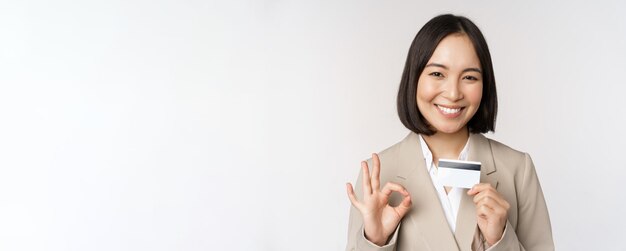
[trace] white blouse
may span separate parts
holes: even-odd
[[[466,192],[466,188],[453,187],[447,195],[444,186],[439,183],[437,173],[438,168],[435,166],[432,153],[421,135],[419,135],[420,142],[427,170],[436,189],[440,201],[450,228],[454,234],[455,230],[457,216],[462,196],[462,193]],[[467,160],[469,151],[469,138],[458,158],[460,160]]]

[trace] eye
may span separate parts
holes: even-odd
[[[439,72],[433,72],[429,74],[429,75],[440,78],[443,77],[443,74]]]
[[[464,77],[462,78],[464,79],[468,79],[466,80],[475,81],[479,79],[473,76],[469,75]]]

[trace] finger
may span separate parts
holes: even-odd
[[[493,220],[497,220],[499,219],[504,221],[507,217],[507,210],[503,208],[498,205],[486,203],[482,204],[479,205],[481,206],[477,206],[476,209],[477,216],[490,221]]]
[[[483,204],[479,206],[477,206],[476,210],[477,216],[484,218],[488,218],[489,216],[494,215],[495,211],[495,210],[487,205]]]
[[[474,195],[483,191],[487,189],[492,188],[491,184],[487,183],[480,183],[475,185],[466,193],[469,195]]]
[[[495,198],[500,196],[497,193],[497,192],[489,190],[484,190],[480,192],[473,197],[473,200],[475,203],[485,198],[486,197],[493,197]]]
[[[357,199],[352,186],[350,183],[346,183],[347,193],[350,200],[353,206],[355,206],[358,210],[360,207],[360,203]]]
[[[408,196],[405,196],[401,203],[398,205],[399,207],[410,208],[412,205],[412,201],[410,195],[406,195]]]
[[[362,183],[364,196],[367,196],[371,194],[372,192],[371,183],[368,165],[367,166],[367,162],[363,161],[362,160],[361,164],[363,176],[362,177]]]
[[[495,214],[501,216],[506,216],[508,213],[508,209],[506,207],[500,206],[499,207],[495,207],[491,208],[493,209]]]
[[[486,206],[492,209],[500,208],[501,206],[498,202],[493,199],[489,197],[487,197],[475,203],[476,207]]]
[[[393,191],[398,192],[405,196],[408,196],[409,194],[407,190],[402,186],[399,184],[391,182],[387,182],[383,188],[381,192],[382,193],[387,196],[390,196]]]
[[[498,200],[491,197],[485,197],[485,198],[476,204],[477,205],[486,205],[495,210],[497,214],[502,214],[506,215],[510,207],[510,206],[506,200],[502,199],[503,200]]]
[[[395,207],[393,207],[393,208],[400,217],[402,217],[406,214],[407,214],[410,209],[411,209],[412,203],[410,196],[405,196],[401,203]]]
[[[497,199],[493,197],[489,196],[485,197],[483,197],[483,198],[475,202],[475,203],[477,206],[483,204],[489,205],[490,207],[495,209],[497,208],[501,208],[507,210],[508,210],[508,204],[505,200],[501,199]]]
[[[379,158],[377,154],[373,153],[372,155],[373,163],[373,169],[371,181],[373,191],[374,190],[379,190],[380,188],[380,162]]]
[[[498,198],[502,198],[502,197],[497,190],[488,183],[481,183],[477,184],[468,191],[468,195],[473,195],[474,197],[474,201],[478,200],[477,199],[487,195],[493,196]]]
[[[499,204],[500,206],[504,207],[508,207],[508,204],[504,198],[494,189],[493,190],[489,189],[491,190],[485,190],[474,196],[473,201],[475,203],[477,203],[481,201],[492,200]]]
[[[476,204],[476,208],[486,207],[491,209],[493,211],[490,211],[490,215],[495,216],[502,217],[503,215],[505,218],[508,213],[509,206],[507,202],[505,200],[504,202],[506,205],[501,204],[501,202],[499,202],[489,197],[488,197]]]

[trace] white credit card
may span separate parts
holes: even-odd
[[[471,188],[476,184],[480,183],[480,173],[481,163],[479,162],[444,159],[439,159],[438,166],[437,176],[439,181],[441,185],[452,187]]]

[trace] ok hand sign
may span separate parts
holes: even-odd
[[[359,210],[363,218],[365,237],[372,242],[380,246],[385,245],[387,240],[396,228],[403,217],[409,210],[411,206],[411,199],[409,194],[405,188],[398,184],[390,182],[386,183],[382,190],[380,190],[380,161],[377,154],[372,154],[373,164],[374,165],[371,177],[369,171],[366,161],[361,162],[363,196],[362,201],[358,201],[354,192],[352,185],[349,183],[346,184],[348,196],[353,206]],[[393,191],[403,194],[404,198],[398,206],[393,207],[388,204],[389,198]]]

